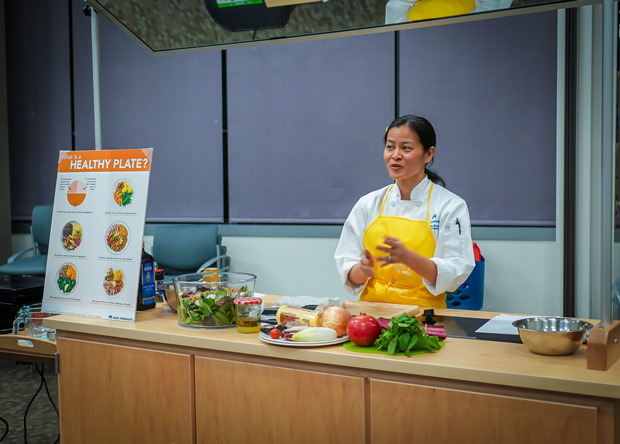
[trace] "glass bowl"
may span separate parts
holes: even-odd
[[[236,313],[234,303],[234,299],[238,297],[252,297],[254,293],[256,275],[248,273],[232,272],[205,272],[203,273],[195,273],[178,276],[172,279],[175,290],[177,303],[178,324],[184,327],[205,329],[212,328],[229,328],[236,326]]]
[[[576,319],[571,318],[553,317],[532,317],[513,321],[513,326],[517,328],[522,341],[531,352],[538,354],[555,356],[568,355],[574,353],[583,342],[586,331],[594,327],[591,323]]]

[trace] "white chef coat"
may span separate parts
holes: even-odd
[[[430,259],[437,265],[437,280],[435,284],[423,279],[424,286],[434,295],[439,295],[447,291],[454,291],[465,281],[475,266],[472,243],[470,218],[465,200],[435,183],[430,199],[429,213],[431,227],[436,243],[435,255]],[[342,283],[349,293],[358,296],[366,284],[357,286],[348,280],[348,273],[354,265],[359,263],[364,256],[364,247],[363,242],[365,230],[379,215],[384,196],[389,192],[383,211],[383,215],[407,218],[413,220],[427,220],[427,203],[431,182],[426,176],[411,192],[409,201],[401,199],[400,189],[396,185],[389,191],[391,185],[363,196],[354,206],[344,225],[334,257]]]

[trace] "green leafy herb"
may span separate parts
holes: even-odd
[[[415,350],[421,350],[429,352],[435,352],[441,348],[444,344],[435,336],[428,336],[421,327],[419,321],[415,318],[404,314],[397,318],[392,318],[388,325],[388,329],[384,330],[376,341],[375,346],[380,350],[387,350],[389,354],[404,353],[407,357],[411,357],[411,352]]]

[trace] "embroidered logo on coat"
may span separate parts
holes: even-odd
[[[430,224],[432,230],[438,230],[439,228],[440,222],[436,214],[434,214],[431,219]]]

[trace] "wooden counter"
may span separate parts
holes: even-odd
[[[180,327],[171,309],[163,306],[139,314],[135,323],[66,316],[47,318],[44,324],[57,330],[60,367],[59,384],[61,435],[62,444],[109,442],[200,443],[204,442],[251,443],[357,443],[410,442],[414,435],[419,442],[497,442],[620,443],[620,364],[605,372],[586,369],[586,346],[582,346],[574,355],[559,357],[534,355],[522,344],[448,338],[443,349],[436,353],[408,357],[349,352],[340,345],[312,348],[292,348],[265,344],[255,335],[238,334],[235,329],[203,330]],[[488,313],[436,310],[437,314],[491,317]],[[380,308],[356,303],[351,306],[375,315]]]

